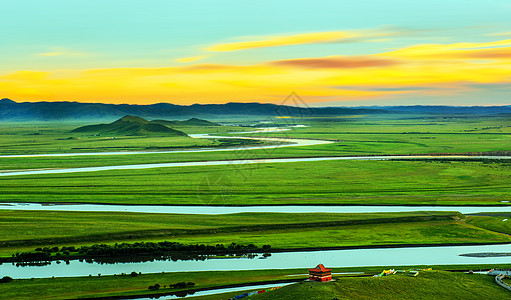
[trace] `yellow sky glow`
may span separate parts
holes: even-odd
[[[250,65],[208,64],[191,64],[173,67],[155,68],[122,68],[56,71],[19,71],[0,76],[0,90],[10,98],[23,101],[58,100],[92,102],[129,103],[146,104],[158,102],[170,102],[178,104],[203,103],[224,103],[230,101],[241,101],[278,102],[291,91],[299,90],[302,97],[312,99],[366,99],[414,93],[422,89],[428,93],[444,93],[471,90],[466,84],[483,84],[509,82],[511,66],[511,39],[482,43],[422,44],[364,56],[335,56],[271,61]],[[297,35],[247,42],[216,45],[212,51],[228,51],[311,42],[321,42],[337,40],[349,36],[342,32]],[[192,63],[204,58],[203,56],[180,58],[179,62]]]

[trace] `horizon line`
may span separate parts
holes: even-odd
[[[25,103],[72,103],[93,104],[116,105],[123,105],[146,106],[161,104],[166,104],[178,106],[208,105],[244,104],[261,104],[278,105],[302,108],[316,108],[320,109],[325,108],[374,108],[397,107],[411,107],[415,106],[430,107],[503,107],[511,106],[511,104],[500,104],[502,105],[493,104],[459,105],[437,104],[418,104],[396,105],[355,105],[351,106],[347,105],[317,106],[310,105],[302,106],[291,105],[282,103],[280,104],[269,102],[238,102],[232,101],[224,103],[204,103],[182,104],[176,104],[169,102],[157,102],[149,104],[123,103],[92,102],[86,102],[67,100],[62,100],[50,101],[46,100],[28,101],[23,101],[19,102],[8,98],[2,98],[0,101],[5,100],[11,101],[18,104]]]

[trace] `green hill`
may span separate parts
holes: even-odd
[[[511,293],[496,284],[492,276],[480,274],[470,274],[441,271],[421,271],[417,277],[413,277],[406,275],[393,275],[385,277],[339,278],[335,281],[322,283],[314,282],[305,282],[293,284],[280,289],[253,296],[249,299],[259,300],[270,299],[319,299],[324,300],[341,299],[491,299],[508,299]]]
[[[196,118],[190,118],[190,119],[183,121],[177,121],[157,120],[151,121],[152,123],[164,125],[169,126],[222,126],[218,123]]]
[[[128,115],[114,122],[107,124],[101,124],[85,126],[74,129],[72,132],[81,133],[94,133],[118,135],[143,136],[151,135],[174,136],[188,136],[184,132],[173,129],[165,125],[151,122],[140,117]]]

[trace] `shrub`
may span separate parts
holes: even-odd
[[[7,283],[13,281],[13,280],[12,278],[8,276],[4,276],[4,277],[0,279],[0,283]]]

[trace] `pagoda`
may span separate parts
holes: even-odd
[[[314,268],[313,269],[309,269],[309,280],[312,281],[323,282],[332,280],[331,273],[332,269],[329,269],[325,268],[323,264],[319,264]]]

